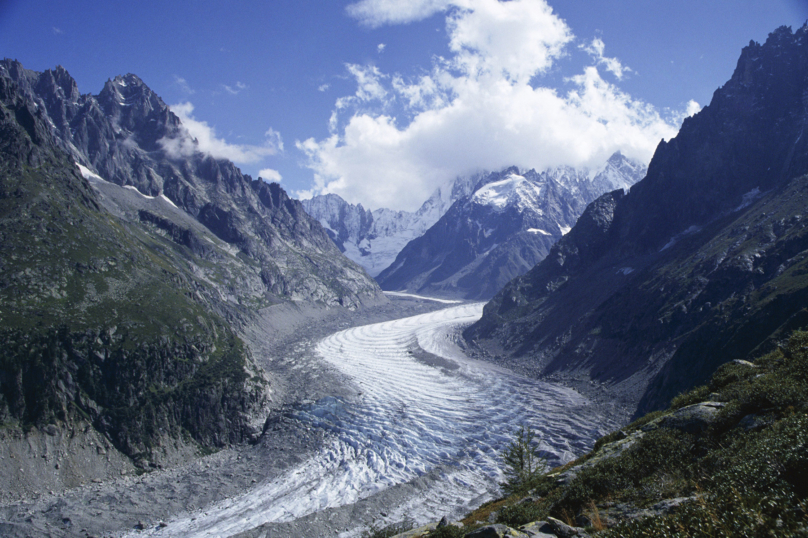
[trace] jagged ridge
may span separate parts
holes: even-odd
[[[608,194],[589,206],[579,222],[535,269],[506,286],[486,307],[482,320],[464,334],[494,356],[543,374],[577,373],[609,383],[643,411],[661,407],[675,394],[706,379],[719,363],[764,350],[777,338],[805,322],[803,309],[807,286],[802,277],[805,243],[802,221],[808,168],[808,139],[803,134],[808,121],[808,25],[795,32],[783,27],[772,33],[764,45],[752,43],[744,49],[732,78],[699,114],[686,120],[676,138],[660,144],[644,179],[623,196],[620,192]]]
[[[547,255],[551,246],[571,228],[588,203],[604,192],[617,188],[626,188],[643,177],[645,167],[628,159],[618,152],[599,170],[579,170],[569,167],[552,168],[539,173],[534,170],[521,172],[515,167],[480,177],[469,194],[457,200],[435,225],[403,248],[391,265],[376,277],[383,289],[469,299],[488,299],[512,279],[526,272]]]

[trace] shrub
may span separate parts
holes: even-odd
[[[672,399],[670,406],[672,410],[678,409],[704,401],[708,396],[710,392],[708,386],[702,385],[684,393],[680,394]]]
[[[430,532],[427,536],[427,538],[462,538],[469,530],[464,528],[451,525],[438,528]]]

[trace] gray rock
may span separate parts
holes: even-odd
[[[754,414],[750,414],[743,417],[736,426],[747,430],[752,431],[760,429],[770,425],[774,420],[770,417]]]
[[[589,536],[583,529],[570,526],[559,520],[548,516],[547,523],[549,527],[556,536],[560,538],[587,537]]]
[[[652,511],[659,515],[664,515],[676,511],[684,504],[696,500],[699,496],[691,496],[689,497],[679,497],[670,499],[666,499],[655,504],[651,508]]]
[[[466,534],[464,538],[527,538],[529,535],[511,528],[505,525],[497,524],[483,527],[470,533]]]
[[[715,402],[709,401],[699,403],[681,408],[670,414],[649,423],[642,428],[643,431],[650,431],[659,427],[675,429],[689,433],[697,433],[704,430],[716,420],[718,412],[726,405],[721,402]]]
[[[627,434],[621,431],[622,434],[618,440],[606,444],[601,447],[596,454],[581,464],[573,467],[561,473],[555,475],[557,485],[565,485],[571,482],[582,470],[596,465],[602,461],[618,456],[626,449],[631,446],[644,435],[644,431],[637,431]]]
[[[545,521],[534,522],[529,523],[520,527],[519,530],[525,533],[532,538],[556,538],[556,534],[553,532],[553,528]]]

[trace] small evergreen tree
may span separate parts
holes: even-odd
[[[507,480],[501,484],[504,493],[508,495],[523,491],[533,480],[546,470],[546,460],[539,455],[538,448],[539,441],[534,442],[535,432],[528,426],[522,425],[506,449],[503,458],[505,468],[504,473]]]

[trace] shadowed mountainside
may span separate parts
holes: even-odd
[[[620,190],[605,195],[590,205],[571,232],[560,240],[541,264],[507,285],[485,308],[483,318],[465,332],[465,337],[491,356],[545,374],[570,374],[607,383],[639,405],[639,412],[663,407],[676,393],[703,382],[721,363],[771,349],[773,342],[806,323],[808,237],[804,222],[808,175],[808,25],[794,32],[784,27],[773,32],[763,46],[753,42],[743,50],[733,77],[714,94],[711,104],[685,122],[676,137],[659,145],[645,177],[626,196]]]

